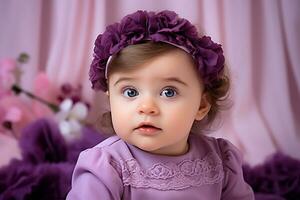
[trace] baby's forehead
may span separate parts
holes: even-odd
[[[143,80],[151,82],[154,84],[157,82],[165,82],[188,83],[199,79],[195,64],[194,64],[190,55],[186,53],[181,50],[176,50],[158,56],[146,62],[136,66],[128,67],[122,66],[118,66],[119,69],[115,69],[112,73],[109,74],[108,79],[114,82],[126,81],[129,82],[137,82]],[[186,83],[182,85],[187,85]]]
[[[196,69],[196,66],[193,59],[191,55],[187,53],[180,49],[174,49],[169,51],[161,54],[148,59],[145,59],[144,62],[138,62],[131,66],[126,66],[127,62],[124,62],[124,65],[120,65],[115,67],[113,66],[109,66],[112,68],[119,68],[114,70],[116,71],[120,71],[130,73],[141,70],[142,69],[150,73],[151,72],[152,73],[159,72],[159,74],[166,74],[166,75],[175,73],[179,71],[189,69],[189,68]],[[126,58],[131,60],[131,57]]]

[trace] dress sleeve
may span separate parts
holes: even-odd
[[[94,148],[86,150],[81,153],[80,154],[72,176],[72,187],[67,196],[66,200],[94,200],[98,199],[109,200],[120,200],[122,196],[123,190],[123,185],[115,162],[114,162],[109,154],[104,152],[101,148],[94,147]]]
[[[242,167],[242,158],[238,149],[232,144],[228,141],[223,139],[218,139],[218,141],[219,147],[221,151],[224,169],[224,181],[222,193],[222,200],[254,200],[254,194],[252,188],[244,181]]]

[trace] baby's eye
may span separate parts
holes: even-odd
[[[132,88],[127,88],[123,90],[123,95],[127,97],[131,97],[130,98],[134,97],[138,95],[138,91],[136,89]]]
[[[164,97],[171,98],[177,95],[177,93],[175,89],[173,88],[167,88],[163,89],[163,90],[160,95]]]

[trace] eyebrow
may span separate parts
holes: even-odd
[[[169,78],[164,78],[162,79],[168,82],[176,82],[185,86],[189,85],[185,82],[176,77],[167,77]]]
[[[170,82],[176,82],[182,85],[187,86],[188,84],[176,77],[168,77],[166,78],[162,78],[163,81]],[[114,83],[114,86],[123,81],[131,81],[136,80],[136,78],[124,77],[120,78]]]
[[[137,80],[135,78],[125,77],[121,77],[123,78],[119,78],[114,84],[114,86],[123,81],[128,81]]]

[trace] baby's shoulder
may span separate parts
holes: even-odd
[[[109,150],[116,148],[116,146],[121,146],[125,145],[125,142],[119,138],[119,137],[115,135],[116,136],[112,136],[104,140],[95,146],[90,149],[94,149],[92,148],[96,149]]]
[[[242,157],[240,152],[239,149],[226,139],[222,138],[216,138],[208,136],[200,135],[194,135],[191,139],[196,147],[201,151],[204,152],[217,154],[224,164],[225,163],[232,162],[241,163],[242,161]]]
[[[127,144],[117,136],[113,136],[111,137],[110,137],[93,147],[85,150],[81,152],[79,158],[81,158],[87,161],[93,161],[93,163],[98,162],[106,162],[110,163],[115,161],[119,161],[128,159],[132,157],[131,153],[128,148]]]

